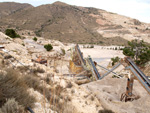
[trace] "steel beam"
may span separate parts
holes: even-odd
[[[84,58],[83,60],[83,56],[81,52],[78,44],[76,46],[77,53],[82,64],[83,65],[85,65],[86,64]]]
[[[140,82],[150,94],[150,88],[148,84],[143,80],[143,77],[142,79],[140,75],[139,77],[139,75],[132,66],[128,66],[127,68],[126,66],[126,69],[130,69]]]
[[[101,77],[102,78],[106,76],[110,73],[114,71],[112,70],[115,70],[119,65],[120,67],[121,63],[119,63],[116,65],[110,70]]]
[[[96,78],[100,80],[101,78],[101,77],[96,67],[95,66],[94,62],[93,62],[91,57],[88,57],[88,62],[92,65],[90,65],[92,69],[91,69],[93,73],[96,77]]]
[[[143,80],[147,82],[148,86],[150,86],[150,81],[146,76],[134,63],[130,58],[126,58],[127,60],[136,71],[143,79]]]

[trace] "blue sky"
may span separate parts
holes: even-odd
[[[59,0],[60,1],[73,5],[89,7],[93,7],[97,8],[116,13],[127,16],[133,18],[135,18],[143,22],[150,23],[150,0]],[[29,3],[33,5],[34,6],[38,6],[42,4],[50,4],[56,1],[58,0],[55,0],[0,0],[0,2],[11,2],[9,1],[24,3]]]

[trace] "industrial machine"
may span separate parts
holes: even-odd
[[[121,76],[114,72],[113,71],[118,67],[121,65],[122,65],[126,68],[124,69],[130,70],[132,74],[128,76],[127,81],[127,83],[126,92],[122,94],[120,100],[123,101],[127,102],[128,101],[132,101],[138,97],[136,96],[132,93],[134,80],[135,78],[139,81],[149,94],[150,94],[150,80],[148,78],[136,65],[129,57],[124,58],[124,61],[122,58],[121,62],[120,62],[116,65],[110,70],[102,66],[95,63],[90,56],[88,58],[84,59],[83,58],[83,54],[82,54],[78,45],[76,45],[73,51],[73,55],[72,62],[73,60],[74,64],[78,64],[77,65],[82,67],[82,70],[79,71],[81,72],[76,75],[83,75],[84,73],[85,77],[87,73],[91,73],[92,75],[95,79],[96,80],[100,80],[104,77],[108,75],[109,73],[113,73],[114,74],[119,78],[121,78]],[[97,69],[96,66],[96,65],[106,70],[107,71],[104,75],[100,75],[100,74]]]
[[[125,100],[125,102],[127,101],[131,101],[137,98],[132,92],[133,89],[134,77],[139,81],[149,94],[150,94],[150,80],[148,78],[136,65],[128,56],[127,58],[126,56],[125,61],[128,65],[129,66],[125,66],[125,69],[128,69],[133,73],[128,77],[127,82],[126,92],[122,94],[120,99],[121,101]]]

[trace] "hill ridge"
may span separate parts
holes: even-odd
[[[20,32],[20,35],[27,35],[31,33],[28,33],[28,34],[23,31],[28,30],[29,30],[36,33],[32,35],[42,36],[46,38],[53,39],[66,42],[76,43],[80,42],[81,43],[100,44],[105,45],[126,45],[128,40],[137,39],[143,39],[149,42],[149,35],[150,31],[149,29],[150,25],[128,17],[113,13],[104,10],[88,7],[81,7],[69,5],[65,3],[59,1],[52,4],[41,5],[37,7],[27,8],[29,9],[18,11],[16,12],[6,16],[4,18],[0,19],[0,28],[3,33],[5,29],[9,28],[13,28]]]

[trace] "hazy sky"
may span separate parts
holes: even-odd
[[[150,23],[150,0],[59,0],[60,1],[73,5],[82,6],[91,7],[95,7],[100,9],[104,9],[104,10],[116,13],[127,16],[138,19],[139,20],[143,22],[145,22]],[[23,3],[29,3],[33,5],[33,6],[37,6],[43,4],[50,4],[58,0],[0,0],[0,2],[7,2],[11,1]]]

